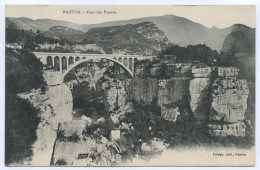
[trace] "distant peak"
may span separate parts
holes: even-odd
[[[252,29],[252,28],[242,24],[235,24],[230,27],[232,27],[232,31],[237,31],[244,30],[248,30]]]
[[[243,24],[233,24],[232,27],[236,27],[247,28],[251,28]]]
[[[215,26],[213,26],[209,29],[218,30],[220,29]]]
[[[33,20],[33,19],[25,17],[20,17],[20,19],[27,20]]]

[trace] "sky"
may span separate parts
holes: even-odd
[[[67,5],[36,5],[32,6],[20,5],[6,5],[6,17],[26,17],[34,19],[48,19],[63,20],[68,21],[79,24],[95,24],[110,21],[125,20],[153,16],[160,16],[164,15],[171,14],[178,16],[184,17],[190,20],[201,24],[209,28],[213,26],[220,28],[224,28],[237,23],[243,24],[251,27],[255,29],[255,7],[242,5],[238,6],[223,6],[219,5],[205,6],[189,6],[157,5],[137,6],[131,5],[131,6],[109,5],[105,6],[99,5],[100,6],[83,5],[79,6]],[[77,13],[65,13],[69,10],[78,11]],[[113,13],[104,12],[106,11],[112,12]]]

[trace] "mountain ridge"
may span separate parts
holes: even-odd
[[[51,27],[56,26],[62,26],[78,30],[85,32],[89,31],[89,29],[103,27],[120,26],[128,24],[135,24],[145,22],[152,22],[160,29],[164,32],[170,42],[178,45],[183,46],[201,44],[205,44],[214,50],[221,51],[223,44],[225,40],[226,36],[236,29],[241,29],[245,28],[252,29],[252,28],[242,24],[235,24],[225,28],[218,28],[214,26],[210,28],[206,27],[199,23],[194,22],[186,18],[173,15],[165,15],[161,16],[156,16],[140,18],[132,19],[128,20],[110,21],[98,24],[88,24],[90,25],[83,24],[81,25],[66,21],[59,20],[45,19],[38,19],[34,20],[29,18],[22,17],[18,18],[6,18],[10,21],[15,24],[17,28],[24,29],[31,29],[36,32],[38,29],[42,31],[48,31]]]

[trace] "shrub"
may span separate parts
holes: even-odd
[[[64,159],[61,159],[57,160],[58,161],[54,164],[57,165],[68,165],[68,164]]]
[[[75,133],[74,133],[66,139],[70,142],[75,142],[75,143],[79,141],[80,139],[79,135]]]
[[[7,92],[16,93],[26,92],[32,89],[33,88],[40,88],[43,83],[43,78],[41,68],[42,70],[42,63],[33,55],[35,54],[30,53],[26,50],[20,50],[21,56],[10,49],[6,49],[6,90]]]
[[[59,130],[57,133],[57,139],[60,141],[64,141],[65,139],[64,130]]]
[[[38,115],[40,112],[39,110],[34,108],[29,102],[16,96],[16,95],[9,92],[6,96],[6,102],[5,133],[5,161],[6,165],[22,161],[26,158],[30,158],[32,155],[32,144],[37,140],[36,131],[37,127],[40,121]]]

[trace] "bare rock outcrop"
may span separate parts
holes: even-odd
[[[131,81],[130,86],[130,100],[134,100],[139,101],[137,102],[143,101],[146,103],[151,103],[157,95],[158,85],[158,79],[156,78],[147,77],[146,79],[140,78],[136,78]]]
[[[238,121],[238,122],[228,124],[212,123],[208,125],[209,133],[210,135],[215,136],[224,136],[222,137],[229,136],[245,136],[246,130],[246,126],[242,121]]]
[[[51,86],[61,84],[63,83],[63,78],[60,72],[49,70],[47,71],[46,69],[43,74],[43,76],[47,84],[47,85]]]
[[[205,65],[195,65],[192,67],[192,71],[193,79],[190,80],[189,90],[190,96],[190,104],[191,110],[194,114],[196,120],[201,122],[207,120],[208,109],[209,107],[209,94],[210,90],[211,80],[210,75],[211,77],[212,68]]]
[[[215,122],[208,125],[210,134],[220,136],[234,135],[235,136],[244,136],[246,127],[242,121],[245,119],[245,115],[247,110],[247,101],[249,93],[248,84],[246,80],[238,79],[238,73],[239,69],[234,67],[218,67],[218,78],[215,79],[212,85],[211,92],[211,106],[209,114],[209,122]],[[221,125],[225,123],[228,125]]]
[[[33,155],[32,160],[28,163],[33,166],[49,166],[52,158],[53,147],[55,142],[60,122],[68,121],[72,119],[72,95],[70,90],[68,86],[64,84],[59,84],[61,85],[47,87],[49,88],[44,94],[39,90],[33,90],[28,93],[19,94],[19,97],[29,100],[35,108],[39,108],[41,112],[40,116],[41,120],[36,131],[37,135],[37,139],[32,147]]]
[[[124,106],[126,103],[127,94],[126,93],[125,87],[122,81],[116,80],[117,79],[113,79],[108,81],[103,82],[102,87],[103,91],[104,89],[104,94],[103,99],[105,106],[108,109],[106,110],[112,111],[116,109],[120,108],[120,106]]]
[[[157,102],[159,106],[163,106],[163,105],[179,101],[184,100],[189,96],[189,82],[190,78],[188,77],[172,77],[168,79],[159,79],[158,86],[158,94]]]

